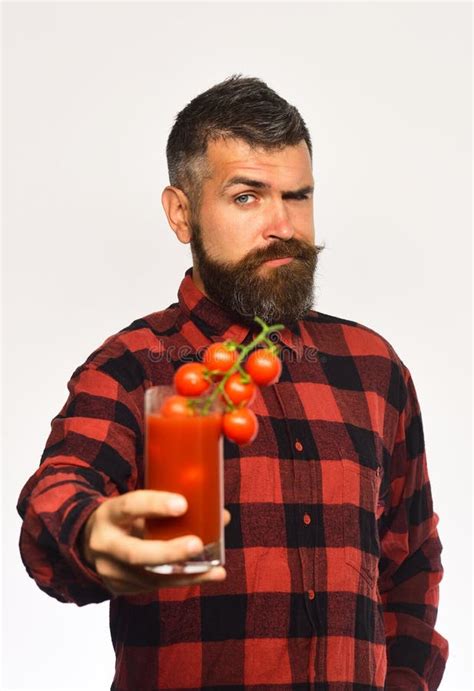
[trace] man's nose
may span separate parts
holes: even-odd
[[[294,234],[294,228],[287,211],[283,203],[275,207],[271,215],[270,213],[264,232],[265,239],[275,237],[285,240],[290,239]]]

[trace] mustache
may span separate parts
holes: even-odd
[[[275,241],[268,247],[255,250],[247,255],[247,256],[241,263],[250,268],[255,268],[265,261],[290,257],[303,259],[307,259],[312,257],[321,250],[318,246],[305,243],[292,238],[290,240],[282,241]]]

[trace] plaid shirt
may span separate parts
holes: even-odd
[[[145,595],[112,597],[93,570],[82,561],[77,545],[78,533],[89,515],[106,497],[143,487],[143,394],[150,385],[170,384],[176,368],[185,361],[198,360],[208,343],[228,339],[247,344],[259,329],[232,322],[232,316],[198,291],[189,268],[181,283],[176,304],[138,320],[105,341],[71,376],[68,401],[56,416],[39,467],[22,489],[17,508],[23,520],[20,542],[21,555],[28,572],[42,590],[61,601],[83,605],[109,599],[111,635],[117,659],[112,691],[151,691],[155,689],[314,689],[327,691],[438,688],[448,655],[448,642],[434,630],[442,572],[441,551],[427,470],[421,415],[411,375],[388,342],[371,329],[354,322],[313,311],[291,328],[278,333],[284,370],[278,384],[261,388],[253,405],[261,429],[254,442],[242,447],[225,440],[225,503],[233,518],[225,532],[227,580],[184,588],[167,588]]]

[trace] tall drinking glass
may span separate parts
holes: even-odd
[[[223,466],[222,405],[216,401],[205,414],[196,413],[190,417],[165,416],[159,413],[166,398],[177,394],[171,385],[150,387],[145,393],[145,488],[182,494],[188,502],[187,512],[180,517],[146,518],[144,539],[167,540],[190,534],[200,537],[204,545],[202,553],[186,561],[150,566],[145,568],[156,573],[167,574],[179,573],[190,574],[202,573],[215,566],[224,564],[223,497]]]

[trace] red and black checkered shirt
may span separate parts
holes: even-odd
[[[260,388],[252,406],[259,419],[259,433],[253,443],[242,447],[225,440],[225,503],[233,518],[225,532],[227,580],[182,588],[167,588],[141,596],[111,596],[97,575],[81,560],[76,537],[91,512],[107,497],[143,487],[143,400],[146,387],[171,383],[176,368],[185,361],[198,360],[208,343],[230,339],[247,344],[260,329],[241,325],[197,289],[189,268],[180,286],[177,303],[138,320],[105,341],[71,376],[68,400],[55,418],[39,467],[21,491],[17,509],[23,519],[20,547],[24,564],[41,589],[58,600],[83,605],[110,599],[110,627],[117,660],[112,691],[151,691],[157,689],[311,689],[328,691],[438,688],[448,655],[448,642],[434,630],[442,574],[441,551],[427,470],[421,414],[411,374],[387,341],[371,329],[354,322],[311,310],[303,320],[279,333],[283,373],[278,384]]]

